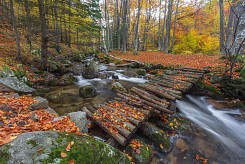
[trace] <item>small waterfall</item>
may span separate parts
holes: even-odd
[[[176,105],[184,115],[189,119],[212,135],[212,136],[216,138],[219,143],[223,146],[224,150],[228,151],[230,156],[236,156],[244,159],[245,149],[245,122],[239,121],[230,115],[241,114],[239,110],[224,109],[222,110],[217,109],[213,106],[207,103],[206,97],[196,97],[188,95],[186,100],[177,100]],[[239,164],[242,161],[238,162]]]

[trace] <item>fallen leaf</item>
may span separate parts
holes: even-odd
[[[66,151],[70,151],[71,148],[74,143],[74,141],[70,141],[72,142],[69,142],[66,148]]]
[[[163,149],[165,147],[161,144],[160,143],[160,148]]]
[[[62,158],[68,157],[67,156],[67,154],[63,152],[60,153],[62,154],[60,154]]]
[[[74,160],[70,160],[67,164],[75,164],[75,160],[73,159]]]

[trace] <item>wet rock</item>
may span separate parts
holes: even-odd
[[[19,136],[10,143],[1,147],[0,150],[1,157],[0,159],[0,163],[22,164],[20,163],[29,164],[54,163],[67,163],[72,160],[74,160],[78,163],[106,163],[115,164],[122,163],[129,164],[131,163],[125,154],[112,147],[89,136],[79,136],[74,134],[68,133],[64,133],[52,131],[35,131],[37,132],[32,132],[20,134]],[[74,143],[69,152],[66,151],[67,144],[73,141]],[[68,156],[64,158],[61,157],[61,152],[65,152]]]
[[[55,93],[48,95],[47,98],[50,102],[55,103],[59,104],[58,103],[64,104],[62,103],[69,103],[76,102],[77,100],[77,98],[75,94],[69,93]]]
[[[137,72],[138,75],[145,76],[146,74],[146,70],[144,69],[138,69]]]
[[[121,73],[124,75],[130,77],[139,77],[139,75],[134,71],[126,71]]]
[[[45,84],[49,85],[50,86],[56,86],[58,84],[58,80],[55,75],[48,72],[45,72],[44,75],[45,79],[44,80]]]
[[[76,80],[76,78],[70,73],[63,75],[59,80],[58,85],[60,86],[64,86],[73,84]]]
[[[19,81],[16,77],[7,77],[5,78],[0,78],[0,92],[12,92],[27,93],[31,93],[35,91],[36,90],[32,88],[27,85],[23,82]]]
[[[111,77],[113,75],[109,72],[101,72],[100,71],[99,76],[98,78],[103,79],[107,79]]]
[[[182,151],[185,151],[189,149],[189,147],[183,139],[179,138],[180,139],[177,139],[175,143],[176,147]]]
[[[49,107],[46,109],[44,110],[52,114],[53,114],[57,117],[59,117],[58,113],[56,112],[55,111],[55,110]]]
[[[87,64],[82,72],[82,74],[83,78],[88,79],[92,79],[96,77],[98,77],[99,73],[99,69],[98,66],[94,60],[92,61],[88,64]]]
[[[36,97],[35,100],[38,101],[28,107],[29,110],[34,110],[43,109],[47,109],[49,106],[48,100],[41,97]]]
[[[141,146],[140,147],[136,149],[133,146],[135,145],[129,144],[126,149],[127,154],[128,154],[132,157],[134,162],[137,164],[149,164],[151,161],[153,157],[153,150],[151,146],[146,144],[147,143],[141,142],[143,141],[135,140],[140,143]]]
[[[112,79],[119,79],[118,75],[114,74],[112,75]]]
[[[91,85],[87,85],[80,87],[79,92],[80,97],[85,98],[91,98],[97,96],[97,91],[95,87]]]
[[[77,111],[79,112],[75,112],[69,113],[67,114],[76,125],[80,130],[82,133],[88,133],[87,121],[86,114],[85,112]]]
[[[118,82],[114,82],[113,84],[112,82],[112,90],[126,91],[126,90],[122,85],[122,84]]]

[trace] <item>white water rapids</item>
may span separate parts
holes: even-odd
[[[235,110],[227,109],[220,110],[209,104],[207,102],[205,97],[201,97],[187,96],[188,100],[177,100],[177,106],[180,110],[187,118],[191,120],[200,127],[207,131],[222,145],[224,150],[230,152],[230,156],[234,155],[241,158],[244,158],[245,152],[245,122],[239,121],[230,115],[241,114],[239,110]]]

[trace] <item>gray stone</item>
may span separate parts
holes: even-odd
[[[36,90],[30,87],[24,83],[18,80],[17,78],[13,77],[8,77],[4,78],[0,78],[0,91],[3,92],[14,92],[27,93],[31,93]]]
[[[183,139],[179,138],[180,139],[177,139],[175,143],[176,147],[182,151],[185,151],[189,149],[189,147]]]
[[[55,109],[53,109],[49,107],[46,109],[44,110],[52,114],[53,114],[57,117],[59,117],[58,113],[53,110]]]
[[[85,98],[91,98],[97,96],[97,91],[95,87],[91,85],[84,85],[86,86],[82,86],[79,90],[79,93],[80,97]]]
[[[69,113],[67,114],[76,125],[80,130],[82,133],[88,133],[87,121],[86,114],[85,112],[77,111],[79,112],[75,112]]]
[[[92,137],[83,135],[79,136],[74,134],[68,133],[64,133],[52,131],[36,131],[34,132],[24,133],[20,135],[10,143],[0,147],[0,155],[1,153],[0,163],[19,164],[31,164],[54,163],[67,163],[67,160],[75,159],[76,163],[102,163],[121,164],[119,163],[129,164],[131,163],[125,154],[110,146],[102,142],[98,141]],[[65,149],[72,140],[74,144],[68,153]],[[61,152],[65,152],[67,155],[66,159],[60,156]]]
[[[62,86],[69,85],[73,84],[76,80],[76,78],[70,73],[63,75],[59,80],[58,85]]]
[[[29,110],[34,110],[43,109],[47,109],[49,106],[48,100],[41,97],[35,97],[35,101],[36,100],[38,101],[28,107]]]
[[[82,76],[86,79],[92,79],[96,77],[98,77],[99,73],[99,69],[98,66],[95,61],[92,61],[88,64],[87,64],[82,72]]]
[[[113,74],[112,77],[112,79],[119,79],[118,75]]]
[[[69,93],[55,93],[48,95],[47,98],[50,102],[55,103],[61,103],[59,104],[65,103],[69,103],[76,102],[77,100],[77,96],[75,94]]]

